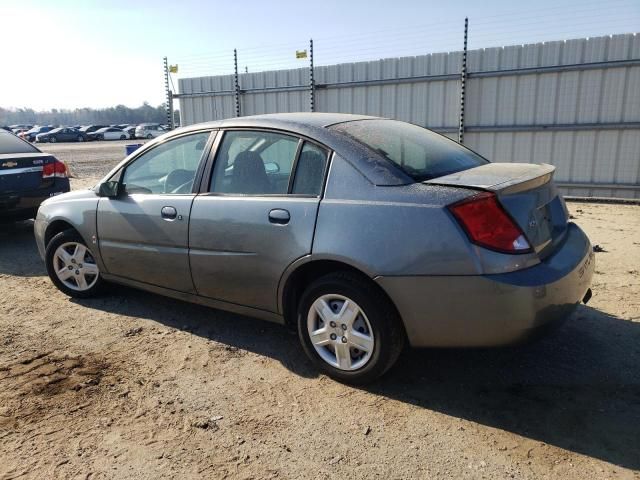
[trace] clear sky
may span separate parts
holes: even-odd
[[[179,63],[179,77],[233,72],[233,47],[238,48],[240,69],[253,71],[306,66],[305,60],[295,60],[295,50],[307,49],[309,37],[314,39],[315,57],[318,65],[461,49],[464,16],[468,16],[470,24],[469,49],[476,48],[640,31],[640,0],[538,0],[534,1],[502,0],[467,1],[457,0],[353,0],[280,1],[116,0],[0,0],[0,107],[29,107],[38,109],[112,106],[118,104],[137,106],[145,100],[156,106],[164,101],[162,57],[166,55],[171,63]]]

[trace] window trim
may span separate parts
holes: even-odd
[[[210,151],[200,184],[199,195],[210,196],[248,198],[324,198],[329,169],[333,158],[334,152],[331,148],[314,139],[298,133],[283,129],[260,127],[235,127],[220,128]],[[213,171],[218,153],[221,145],[227,132],[233,131],[245,131],[271,133],[289,136],[298,139],[298,144],[290,175],[287,193],[266,194],[246,194],[236,193],[214,192],[210,192]],[[293,186],[293,182],[297,173],[298,160],[305,142],[313,144],[322,149],[326,152],[326,160],[321,189],[319,195],[297,194],[290,193]]]
[[[209,158],[211,151],[213,145],[218,136],[219,130],[214,128],[204,128],[204,129],[186,132],[162,140],[138,152],[115,172],[110,176],[108,180],[112,180],[118,177],[118,190],[124,192],[122,188],[126,169],[134,162],[147,153],[171,141],[198,134],[209,133],[209,137],[205,144],[194,179],[192,189],[190,193],[172,194],[150,194],[153,195],[174,195],[178,196],[191,195],[197,195],[199,191],[199,186],[202,179],[202,175]],[[129,194],[125,193],[126,196],[135,195],[139,194]]]

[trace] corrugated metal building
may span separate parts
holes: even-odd
[[[556,179],[570,195],[640,198],[640,34],[624,35],[511,46],[468,51],[464,144],[494,161],[544,162],[557,165]],[[460,78],[462,51],[315,67],[315,111],[358,113],[399,119],[434,129],[457,139],[460,104]],[[281,112],[306,111],[310,110],[309,69],[296,69],[239,74],[241,115]],[[180,79],[179,94],[182,121],[184,125],[235,116],[234,75]]]

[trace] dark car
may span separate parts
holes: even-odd
[[[87,140],[87,135],[83,132],[70,127],[59,127],[45,133],[39,134],[36,137],[36,141],[45,143],[47,142],[51,143],[62,142],[82,142]]]
[[[21,220],[35,217],[38,208],[41,202],[50,197],[70,191],[67,168],[65,164],[59,161],[54,156],[42,152],[36,147],[12,134],[0,129],[0,220]]]
[[[37,126],[25,132],[24,133],[22,138],[31,142],[35,141],[38,134],[47,133],[55,128],[52,126]]]

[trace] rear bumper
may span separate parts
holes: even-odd
[[[570,224],[562,245],[540,264],[523,270],[502,274],[478,276],[377,277],[377,281],[393,300],[403,320],[411,346],[419,347],[481,347],[505,345],[522,340],[549,323],[566,318],[584,297],[590,286],[595,266],[595,261],[591,244],[582,230],[574,224]]]
[[[70,184],[68,178],[56,178],[52,186],[44,189],[7,194],[0,194],[0,218],[4,220],[21,220],[35,217],[39,206],[45,200],[53,196],[68,192],[70,191]]]

